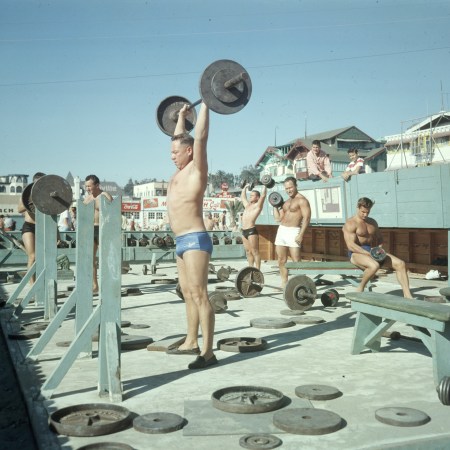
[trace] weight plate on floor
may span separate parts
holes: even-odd
[[[151,434],[169,433],[183,428],[186,422],[184,418],[178,415],[171,413],[166,413],[159,412],[146,414],[136,417],[133,421],[133,426],[136,431]]]
[[[128,427],[131,422],[131,414],[129,410],[121,406],[110,404],[82,404],[62,408],[52,413],[50,417],[50,424],[56,432],[62,435],[73,436],[88,437],[108,434],[120,431]]]
[[[151,325],[143,324],[132,324],[131,323],[130,328],[135,329],[143,329],[151,327],[149,326]]]
[[[223,313],[228,309],[227,304],[227,300],[226,302],[225,295],[221,292],[215,291],[213,292],[208,294],[209,301],[211,305],[214,312],[217,313]]]
[[[418,426],[423,425],[427,423],[431,420],[429,416],[425,413],[419,410],[411,408],[401,407],[387,407],[376,410],[375,415],[376,419],[381,422],[390,425],[402,427],[407,427]]]
[[[264,283],[264,277],[261,271],[254,267],[245,267],[239,271],[236,277],[235,282],[235,286],[238,292],[244,297],[254,297],[258,295],[262,291]]]
[[[149,282],[152,284],[175,284],[178,282],[174,279],[169,278],[166,278],[162,279],[154,279]]]
[[[121,323],[121,328],[123,328],[130,327],[131,323],[131,322],[126,320],[122,320]]]
[[[71,345],[72,341],[58,341],[57,343],[56,341],[56,346],[59,347],[69,347]]]
[[[333,289],[330,289],[321,294],[321,301],[324,307],[334,307],[338,302],[339,298],[339,294],[337,290]]]
[[[185,104],[192,104],[189,100],[180,96],[170,96],[161,101],[156,112],[156,118],[159,128],[166,134],[173,137],[178,119],[178,113]],[[188,133],[193,129],[196,122],[197,117],[195,108],[191,108],[185,118],[185,129]]]
[[[217,272],[216,276],[219,281],[225,281],[229,279],[231,272],[230,268],[222,266]]]
[[[26,329],[28,330],[23,330],[15,332],[9,333],[8,332],[8,336],[10,339],[17,340],[23,340],[34,339],[40,337],[41,333],[37,330],[33,329]]]
[[[51,215],[56,215],[62,213],[70,207],[73,195],[71,185],[62,177],[54,175],[45,175],[34,182],[31,191],[31,200],[37,209],[44,214]]]
[[[446,405],[450,405],[450,377],[448,376],[444,376],[440,381],[436,389],[439,398],[442,404]]]
[[[233,337],[231,338],[226,338],[222,339],[217,342],[217,348],[224,351],[244,353],[245,352],[250,352],[264,350],[267,346],[267,342],[263,339],[258,338],[238,337]]]
[[[243,299],[242,298],[240,294],[235,290],[233,289],[234,290],[226,291],[224,293],[225,299],[228,301],[239,300]]]
[[[288,280],[284,290],[284,299],[288,307],[294,310],[308,310],[313,304],[317,294],[316,285],[312,279],[304,275],[298,275]]]
[[[278,447],[282,444],[282,440],[275,436],[270,434],[250,434],[240,438],[239,442],[240,446],[247,449],[256,450],[269,450]]]
[[[337,398],[342,396],[342,392],[336,388],[330,386],[324,385],[312,384],[310,385],[302,385],[295,388],[295,393],[298,397],[313,400],[329,400]]]
[[[258,328],[271,329],[275,329],[289,327],[296,325],[292,320],[278,317],[262,317],[260,318],[252,319],[250,322],[250,326]]]
[[[28,322],[21,325],[21,329],[25,330],[29,330],[42,331],[46,329],[48,325],[48,322]]]
[[[234,386],[217,390],[212,395],[212,403],[214,407],[223,411],[234,413],[248,414],[255,413],[261,413],[275,410],[280,408],[286,404],[287,398],[279,391],[270,388],[255,386]]]
[[[97,443],[89,444],[78,448],[78,450],[134,450],[134,448],[126,444],[124,444],[116,442],[99,442]]]
[[[292,434],[313,435],[321,435],[334,432],[342,428],[345,423],[340,416],[333,412],[325,410],[312,408],[295,408],[276,412],[273,417],[273,424],[280,429]]]
[[[325,322],[326,321],[322,318],[317,316],[310,316],[304,315],[306,316],[291,317],[290,320],[297,324],[303,325],[312,324],[316,324]]]
[[[121,350],[131,350],[142,349],[146,348],[149,344],[153,343],[153,339],[151,337],[132,335],[121,336]]]
[[[133,296],[141,295],[144,293],[138,288],[128,288],[124,290],[122,295]]]
[[[280,314],[290,316],[298,316],[303,315],[306,313],[302,310],[292,310],[288,309],[290,310],[282,310],[281,309]]]

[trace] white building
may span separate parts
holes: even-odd
[[[387,150],[387,170],[393,170],[401,168],[414,167],[440,163],[450,163],[450,112],[446,112],[442,111],[423,120],[415,124],[399,134],[387,136],[385,146]]]
[[[165,181],[157,181],[155,182],[151,182],[133,186],[133,197],[140,198],[145,198],[159,196],[167,196],[167,190],[169,183]]]

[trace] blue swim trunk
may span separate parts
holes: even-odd
[[[368,251],[369,253],[371,249],[371,246],[369,245],[361,245],[361,246],[363,249]],[[351,257],[353,253],[354,252],[348,251],[348,257],[351,258]]]
[[[191,250],[199,250],[207,252],[211,255],[213,250],[213,246],[212,241],[208,233],[205,231],[203,232],[196,232],[188,233],[184,235],[176,237],[176,252],[177,256],[182,257],[185,252]]]

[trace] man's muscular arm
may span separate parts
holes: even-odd
[[[356,231],[358,226],[354,222],[350,220],[351,221],[347,221],[342,229],[344,235],[344,239],[347,246],[348,250],[354,253],[364,254],[370,256],[370,252],[369,252],[364,249],[357,243],[358,241]]]
[[[246,184],[243,189],[241,193],[241,200],[245,208],[248,204],[247,195],[247,189],[249,185],[247,184]]]
[[[307,228],[309,225],[311,217],[311,211],[309,201],[306,199],[300,199],[299,204],[302,217],[301,228],[299,233],[295,239],[295,242],[300,246],[301,246],[303,238]]]

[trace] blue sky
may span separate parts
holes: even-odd
[[[181,95],[194,102],[200,97],[198,87],[202,71],[216,59],[232,59],[242,64],[251,76],[253,90],[250,103],[235,115],[211,114],[210,136],[208,149],[210,171],[223,170],[239,174],[241,168],[255,163],[269,145],[285,143],[308,134],[354,125],[374,138],[397,133],[411,125],[414,120],[449,107],[450,77],[450,2],[446,0],[248,0],[209,1],[167,0],[70,0],[62,1],[0,0],[0,174],[45,172],[65,176],[69,172],[82,178],[92,173],[123,186],[130,179],[158,178],[168,180],[174,171],[169,152],[170,139],[158,129],[154,113],[161,100],[170,95]]]

